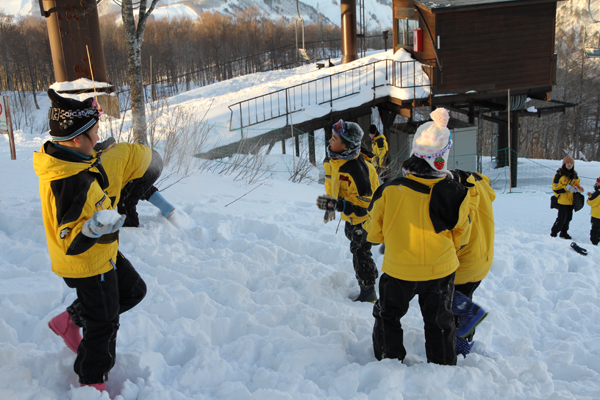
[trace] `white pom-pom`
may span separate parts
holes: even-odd
[[[448,111],[444,108],[437,108],[437,109],[430,113],[430,116],[433,120],[435,124],[438,128],[446,128],[449,120],[449,116]]]

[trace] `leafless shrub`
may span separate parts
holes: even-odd
[[[169,111],[169,100],[164,96],[160,96],[157,100],[151,102],[147,108],[147,114],[146,112],[149,141],[150,147],[154,149],[157,144],[160,140],[157,130],[159,126],[158,123],[159,119],[165,111]]]
[[[318,181],[312,175],[314,167],[311,163],[305,151],[303,151],[299,157],[295,158],[294,162],[292,166],[286,164],[287,167],[290,174],[289,180],[294,183],[300,183],[303,181],[307,181],[310,183]]]
[[[119,97],[119,104],[121,117],[118,119],[110,117],[103,117],[104,123],[100,125],[99,133],[100,139],[106,139],[106,137],[113,137],[117,142],[121,142],[124,136],[126,142],[132,142],[131,126],[124,132],[125,120],[130,108],[130,98],[129,91],[124,91]]]
[[[242,140],[239,144],[238,151],[230,157],[218,160],[205,164],[205,168],[215,173],[225,175],[235,175],[233,180],[247,180],[248,184],[252,184],[264,181],[270,179],[273,174],[273,164],[267,163],[268,155],[264,154],[259,154],[259,144],[249,150],[245,149],[246,141]]]
[[[202,160],[195,156],[202,153],[209,137],[209,134],[213,126],[208,124],[204,119],[205,115],[201,117],[193,111],[187,110],[180,105],[168,109],[168,113],[164,113],[158,125],[155,119],[151,125],[151,136],[154,147],[161,142],[163,143],[163,160],[165,167],[170,167],[174,172],[186,175],[191,171],[199,166]]]
[[[31,93],[25,92],[19,92],[13,91],[8,93],[9,100],[10,104],[12,125],[14,130],[21,130],[37,134],[48,130],[48,120],[44,119],[36,118],[36,110],[39,108],[35,102]]]

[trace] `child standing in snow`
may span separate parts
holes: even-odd
[[[560,237],[566,239],[572,239],[568,232],[569,227],[573,214],[573,193],[578,192],[584,192],[580,185],[580,180],[574,168],[574,159],[570,156],[566,156],[563,161],[561,168],[557,171],[553,180],[552,188],[555,196],[558,198],[558,215],[551,229],[551,236],[556,237],[560,232]]]
[[[471,230],[467,244],[457,251],[457,255],[460,263],[455,276],[455,291],[453,299],[453,310],[457,330],[456,353],[465,356],[469,353],[473,345],[473,336],[476,325],[481,322],[487,314],[484,310],[472,301],[473,294],[490,271],[493,262],[495,229],[493,208],[492,203],[496,196],[491,186],[489,177],[478,173],[459,170],[450,171],[455,181],[459,182],[468,189],[470,201],[470,208]]]
[[[391,180],[377,190],[369,208],[369,218],[365,224],[369,242],[386,244],[382,268],[383,273],[379,282],[379,300],[374,304],[373,314],[375,321],[372,335],[374,352],[377,359],[390,358],[404,360],[406,352],[403,342],[403,330],[400,320],[408,311],[410,302],[415,295],[419,295],[419,303],[424,322],[427,361],[444,365],[455,365],[458,359],[455,352],[456,332],[452,310],[455,271],[460,266],[456,251],[465,244],[470,230],[469,213],[470,200],[466,188],[457,182],[448,178],[446,164],[452,142],[449,131],[446,126],[449,118],[448,112],[441,107],[430,114],[434,121],[420,126],[414,137],[411,156],[402,165],[403,177]]]
[[[387,165],[387,160],[388,144],[386,139],[384,135],[380,133],[375,125],[370,125],[369,130],[369,135],[372,141],[372,151],[375,156],[373,163],[375,166],[378,174],[382,174],[384,172]],[[387,177],[382,177],[383,181],[387,180]]]
[[[109,182],[107,173],[94,150],[98,137],[99,110],[90,99],[83,102],[62,97],[50,88],[48,95],[52,103],[49,115],[51,141],[44,143],[39,152],[34,153],[33,162],[35,171],[39,178],[40,195],[48,248],[53,271],[63,278],[68,287],[76,289],[77,298],[67,310],[51,320],[48,324],[53,331],[64,339],[68,347],[77,353],[74,369],[82,386],[92,386],[99,390],[104,390],[108,374],[115,362],[116,333],[119,327],[119,315],[137,305],[146,295],[146,285],[129,261],[118,250],[118,233],[126,218],[115,211],[116,205],[108,194]],[[138,162],[135,155],[130,161],[134,164]],[[80,333],[79,328],[83,328],[83,338]]]
[[[593,245],[597,245],[600,241],[600,178],[597,178],[596,182],[594,185],[594,193],[589,192],[587,193],[588,197],[587,203],[591,208],[591,223],[590,240]]]
[[[161,156],[155,151],[144,145],[121,142],[117,144],[113,138],[109,138],[103,142],[95,144],[94,150],[101,153],[100,155],[104,168],[107,173],[110,184],[107,193],[118,205],[117,207],[119,214],[127,215],[123,227],[139,227],[139,219],[136,207],[139,200],[145,200],[159,208],[163,216],[168,219],[173,213],[175,209],[158,191],[154,184],[162,173],[163,163]]]
[[[360,289],[360,294],[354,301],[373,302],[377,299],[375,285],[378,273],[371,251],[372,244],[367,241],[363,223],[367,218],[367,208],[375,191],[379,185],[377,173],[373,165],[361,155],[361,141],[364,133],[358,124],[339,120],[334,126],[324,162],[326,195],[317,197],[317,205],[320,209],[325,210],[324,223],[335,219],[335,211],[341,212],[341,219],[345,221],[345,235],[350,241],[350,250],[353,256],[353,265]]]

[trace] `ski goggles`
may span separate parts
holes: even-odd
[[[342,139],[350,144],[350,146],[360,144],[360,139],[358,140],[352,139],[348,134],[348,133],[344,127],[344,121],[341,119],[333,125],[333,132],[334,132],[339,135]]]
[[[344,133],[344,127],[343,122],[345,122],[341,119],[333,125],[333,131],[339,135],[341,136],[345,136]]]

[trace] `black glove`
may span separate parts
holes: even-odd
[[[339,211],[343,211],[343,200],[340,199],[339,201],[332,197],[327,195],[323,195],[317,197],[316,203],[318,208],[322,210],[331,211],[335,210]],[[341,209],[340,206],[340,202],[341,204]]]

